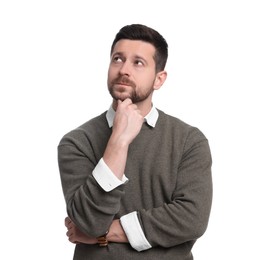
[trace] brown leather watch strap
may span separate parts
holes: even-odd
[[[97,237],[97,240],[100,247],[103,247],[108,245],[107,235],[109,231],[108,230],[105,234],[99,237]]]

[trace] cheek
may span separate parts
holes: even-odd
[[[138,80],[141,84],[141,85],[146,86],[148,88],[154,85],[155,78],[151,75],[147,74],[144,74],[144,76],[143,74],[141,78],[140,76]]]
[[[113,67],[109,67],[108,72],[108,78],[110,79],[115,78],[118,72],[116,71],[118,70]]]
[[[109,83],[114,77],[114,73],[113,70],[109,68],[108,70],[107,79]]]

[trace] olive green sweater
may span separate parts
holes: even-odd
[[[125,174],[129,180],[126,184],[121,185],[110,192],[105,192],[98,184],[92,175],[93,170],[102,157],[112,130],[109,127],[104,113],[66,134],[59,143],[58,150],[58,159],[63,191],[65,197],[68,215],[83,232],[96,237],[104,234],[109,227],[113,219],[117,219],[124,215],[134,211],[138,211],[138,217],[145,236],[153,248],[140,252],[136,251],[128,243],[109,243],[108,247],[101,248],[97,245],[76,244],[74,260],[91,260],[105,259],[112,260],[137,259],[154,260],[158,259],[165,260],[193,260],[191,250],[196,240],[203,235],[207,227],[211,206],[212,199],[211,156],[208,142],[202,132],[178,119],[168,115],[159,110],[159,117],[155,127],[153,128],[144,123],[140,132],[131,144],[129,148]]]

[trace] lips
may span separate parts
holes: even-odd
[[[117,82],[114,84],[118,85],[131,86],[129,83],[123,82]]]
[[[120,77],[115,80],[114,79],[113,85],[127,86],[131,86],[131,87],[135,88],[135,86],[134,82],[130,81],[127,77],[123,76],[121,77]]]

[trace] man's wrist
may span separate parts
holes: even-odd
[[[118,243],[128,243],[128,240],[126,235],[122,227],[119,219],[114,219],[109,229],[109,232],[107,236],[108,241]]]
[[[107,236],[109,232],[108,230],[104,235],[97,237],[97,242],[101,248],[102,247],[103,247],[108,245],[108,241]]]

